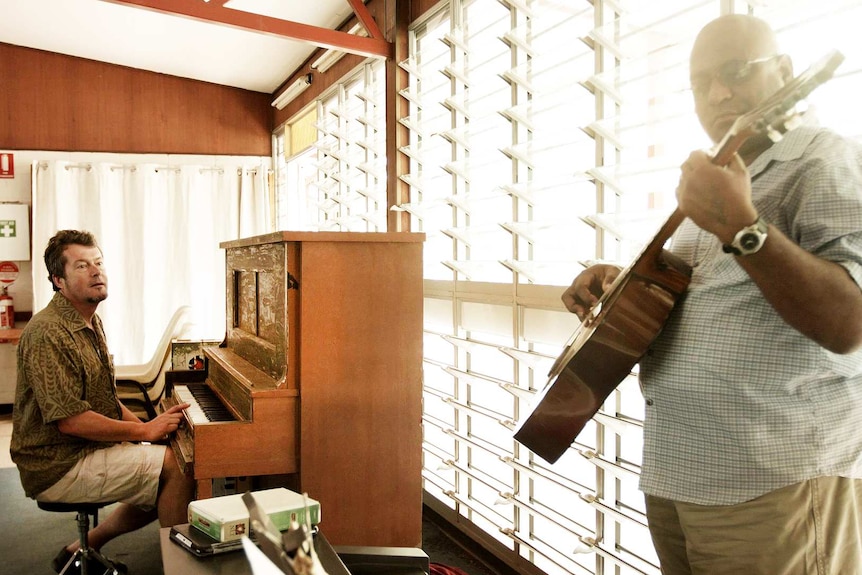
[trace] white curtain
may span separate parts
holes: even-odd
[[[220,242],[270,232],[269,181],[263,159],[259,166],[214,167],[195,165],[168,167],[151,164],[123,165],[104,163],[83,164],[60,161],[39,161],[33,169],[33,235],[34,314],[43,308],[53,295],[42,255],[49,239],[60,229],[82,229],[94,233],[105,256],[109,296],[97,311],[104,321],[109,346],[117,365],[147,363],[175,310],[182,305],[192,306],[192,330],[186,335],[196,339],[223,339],[225,332],[225,278],[224,251],[218,247]]]

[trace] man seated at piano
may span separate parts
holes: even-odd
[[[178,428],[186,404],[176,405],[150,421],[144,423],[118,400],[114,383],[114,368],[97,308],[108,295],[107,279],[101,250],[91,232],[62,229],[49,240],[44,259],[55,294],[51,302],[31,319],[21,335],[17,353],[18,376],[13,415],[13,431],[10,450],[27,496],[45,502],[120,502],[113,512],[89,532],[89,545],[97,550],[117,536],[141,528],[158,518],[162,527],[186,522],[188,504],[194,496],[194,481],[180,470],[169,448],[159,444]],[[79,545],[76,541],[61,549],[52,565],[59,573]]]

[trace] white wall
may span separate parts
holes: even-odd
[[[33,157],[31,152],[19,152],[8,150],[2,152],[14,153],[14,166],[15,174],[13,179],[0,178],[0,202],[7,203],[31,203],[31,191],[30,162]],[[30,261],[22,262],[15,262],[19,268],[19,278],[9,287],[8,292],[13,298],[16,311],[32,311],[33,302],[32,289],[32,266]],[[34,251],[31,244],[31,253]]]

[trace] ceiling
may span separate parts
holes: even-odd
[[[270,94],[320,46],[341,48],[350,52],[384,56],[388,48],[361,0],[3,0],[0,15],[0,42],[43,50]],[[372,28],[367,38],[333,31],[355,14]]]

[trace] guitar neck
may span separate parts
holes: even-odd
[[[553,465],[563,454],[621,381],[630,374],[633,367],[647,351],[690,282],[691,267],[680,258],[664,250],[664,246],[686,217],[676,208],[634,262],[619,274],[581,324],[551,369],[548,383],[537,396],[532,413],[521,420],[514,438]],[[737,119],[732,129],[719,144],[710,159],[715,165],[727,165],[749,136],[765,133],[772,137],[793,128],[793,107],[798,97],[806,95],[818,84],[828,79],[843,57],[834,53],[768,101],[765,109],[757,110]]]
[[[684,220],[685,216],[677,207],[660,228],[655,236],[645,247],[638,261],[645,259],[649,262],[654,262],[659,257],[664,246]],[[740,133],[732,129],[725,137],[711,152],[711,162],[716,165],[727,166],[741,147],[753,134],[749,132]]]
[[[642,255],[639,259],[648,259],[655,262],[664,247],[664,246],[684,220],[685,216],[677,207],[665,222],[659,229],[655,236],[647,245],[644,249]]]
[[[678,208],[675,208],[663,225],[661,226],[655,236],[646,246],[643,250],[641,258],[646,257],[652,259],[658,257],[667,241],[669,240],[686,217]],[[738,150],[745,140],[744,138],[726,138],[713,154],[711,160],[713,164],[724,166],[729,164],[733,156]]]

